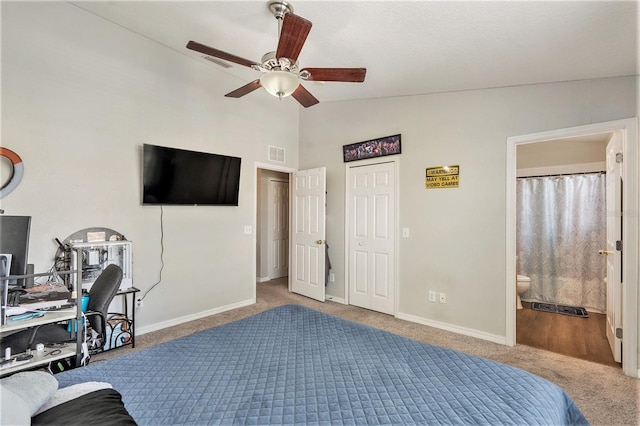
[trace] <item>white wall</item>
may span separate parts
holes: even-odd
[[[636,76],[635,83],[635,89],[636,111],[636,115],[637,119],[640,119],[640,76]],[[640,364],[640,320],[639,318],[638,333],[638,357],[637,359]],[[638,292],[638,300],[636,300],[636,306],[640,307],[640,292]],[[640,32],[638,32],[637,37],[640,46]],[[636,271],[636,276],[640,277],[640,270]],[[639,365],[638,373],[637,377],[640,377],[640,367]],[[636,176],[640,176],[640,171],[636,172]],[[639,143],[640,141],[640,135],[638,135]],[[640,192],[637,197],[640,199]],[[640,212],[634,212],[639,215],[640,215]],[[636,127],[640,128],[640,126]],[[638,150],[635,151],[638,152]]]
[[[477,331],[491,336],[504,337],[506,333],[505,286],[516,284],[505,281],[506,262],[505,233],[506,137],[636,116],[636,77],[629,77],[406,97],[330,103],[322,103],[300,114],[300,168],[327,166],[327,241],[331,244],[333,268],[337,281],[327,287],[327,294],[344,298],[344,209],[345,171],[341,151],[342,145],[398,133],[402,134],[402,151],[400,165],[400,215],[398,227],[410,227],[410,239],[399,238],[399,264],[398,305],[400,314]],[[456,189],[425,190],[426,167],[460,164],[460,187]],[[448,293],[448,304],[428,303],[428,289]]]
[[[63,239],[77,230],[93,226],[113,228],[133,241],[134,285],[145,292],[158,280],[160,268],[160,206],[141,206],[141,146],[146,143],[238,156],[243,158],[239,207],[164,207],[164,269],[161,283],[149,293],[137,315],[139,331],[233,304],[249,303],[254,299],[255,266],[253,236],[243,234],[243,227],[254,222],[254,161],[267,162],[267,147],[270,143],[287,149],[287,167],[296,168],[298,153],[298,109],[296,102],[276,102],[264,92],[239,100],[222,97],[230,90],[246,83],[216,69],[215,65],[204,64],[62,2],[2,2],[2,145],[17,152],[25,163],[25,175],[19,187],[0,202],[8,215],[32,215],[29,261],[40,271],[51,267],[56,247],[53,238]]]
[[[517,147],[517,169],[560,166],[570,164],[579,164],[601,162],[606,158],[606,147],[611,134],[600,136],[598,141],[590,141],[580,140],[576,138],[560,140],[539,142],[535,143],[521,145]]]
[[[516,166],[519,176],[526,176],[563,173],[577,173],[606,170],[606,148],[611,134],[599,136],[599,141],[587,141],[574,138],[562,140],[548,141],[519,145],[516,149],[517,157]]]

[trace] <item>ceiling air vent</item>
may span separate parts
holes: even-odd
[[[222,61],[210,56],[206,55],[205,55],[201,57],[220,66],[224,68],[231,68],[231,65],[227,64],[226,62]]]
[[[269,145],[268,150],[268,159],[275,162],[284,163],[285,161],[285,149],[283,148]]]

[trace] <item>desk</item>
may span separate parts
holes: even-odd
[[[131,302],[131,340],[132,348],[135,348],[135,313],[136,307],[135,300],[135,296],[140,290],[134,286],[128,288],[120,290],[116,293],[116,296],[122,296],[124,300],[124,315],[129,319],[129,306],[128,302],[127,295],[132,295]]]
[[[10,347],[6,340],[9,336],[16,337],[16,342],[20,341],[19,335],[27,335],[23,333],[32,333],[28,330],[36,331],[38,327],[49,324],[54,324],[62,321],[73,320],[78,322],[82,319],[81,303],[74,297],[76,306],[72,308],[46,312],[43,316],[39,317],[16,321],[6,321],[5,309],[2,309],[2,320],[0,326],[0,336],[5,344]],[[26,345],[21,343],[22,348],[14,354],[13,362],[2,366],[0,370],[0,376],[8,375],[21,370],[48,364],[54,361],[75,356],[76,360],[76,367],[80,366],[82,357],[81,350],[82,346],[81,333],[76,333],[75,342],[69,342],[58,350],[35,352],[31,352],[32,357],[23,361],[18,361],[15,355],[20,355],[22,351],[26,349]],[[50,272],[30,274],[0,277],[0,288],[1,296],[0,301],[4,308],[7,303],[7,281],[13,279],[23,279],[45,277],[51,276]],[[77,274],[73,287],[73,293],[80,294],[80,289],[74,284],[82,281],[82,270],[73,270],[69,271],[58,271],[58,275],[66,275]]]

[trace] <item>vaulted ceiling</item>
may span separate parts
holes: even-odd
[[[299,57],[300,67],[367,67],[365,83],[330,83],[304,82],[305,87],[322,102],[411,95],[638,74],[638,2],[564,1],[499,1],[324,1],[292,0],[294,13],[311,21],[313,26]],[[259,72],[233,63],[227,68],[207,60],[201,54],[184,48],[188,41],[192,40],[256,62],[267,52],[275,50],[278,38],[278,24],[264,1],[77,1],[74,5],[218,70],[237,77],[237,86],[227,88],[229,92],[259,77]]]

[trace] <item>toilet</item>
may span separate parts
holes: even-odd
[[[521,295],[528,291],[530,287],[530,277],[522,275],[517,275],[516,286],[517,294],[516,298],[517,304],[517,309],[523,309],[521,301]]]

